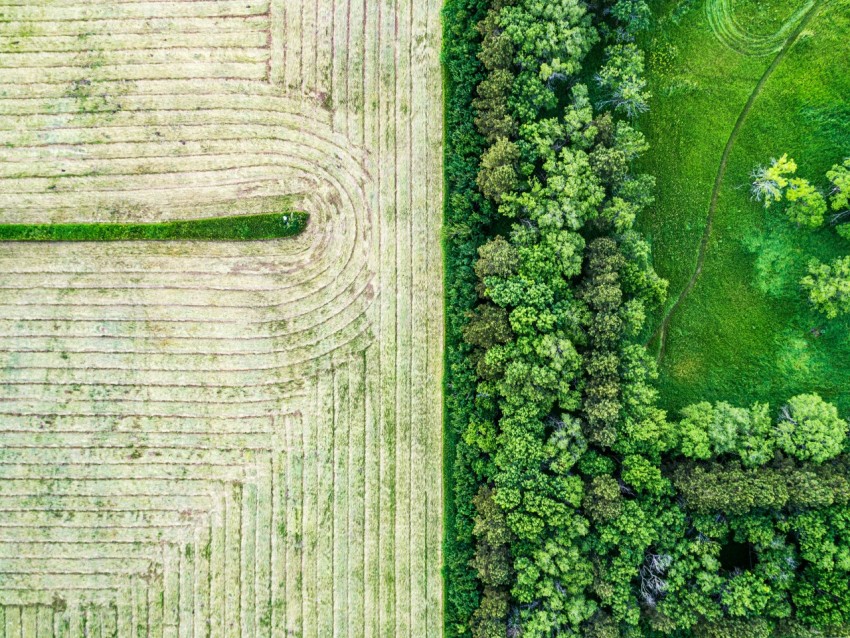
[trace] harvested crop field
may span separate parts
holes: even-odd
[[[438,636],[442,634],[442,488],[441,467],[442,269],[439,240],[442,209],[442,108],[438,0],[0,0],[0,223],[152,222],[298,210],[310,214],[309,227],[295,238],[254,242],[0,243],[0,636],[258,637],[263,636]]]

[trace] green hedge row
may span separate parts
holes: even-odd
[[[53,224],[0,224],[0,241],[29,242],[84,242],[129,241],[241,241],[267,240],[290,237],[301,233],[306,227],[309,217],[307,213],[300,212],[277,213],[146,223],[112,223],[108,222]]]
[[[444,248],[446,293],[446,331],[444,388],[445,406],[445,435],[444,466],[446,486],[444,568],[446,600],[445,609],[445,634],[450,638],[469,635],[469,620],[479,603],[479,584],[470,563],[474,555],[473,533],[474,497],[480,483],[474,469],[478,453],[461,438],[468,427],[476,380],[462,332],[477,298],[472,264],[478,247],[483,241],[484,228],[492,214],[489,203],[478,192],[476,181],[480,158],[485,148],[485,141],[475,128],[472,103],[477,85],[483,79],[483,68],[477,57],[480,47],[480,38],[476,25],[484,16],[490,0],[447,0],[443,10],[444,42],[443,58],[445,85],[445,175]]]

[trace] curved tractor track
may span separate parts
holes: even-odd
[[[310,214],[310,226],[297,237],[260,242],[0,243],[0,636],[193,638],[348,637],[386,636],[436,638],[442,635],[442,437],[440,386],[442,358],[442,111],[439,0],[0,0],[0,223],[144,222],[276,211],[283,200]]]
[[[778,52],[762,75],[749,96],[736,121],[725,145],[711,193],[704,231],[700,242],[694,271],[683,289],[664,315],[658,327],[647,342],[647,346],[658,339],[658,351],[657,360],[659,364],[665,355],[668,330],[673,315],[695,286],[702,272],[711,235],[713,222],[730,155],[752,109],[767,82],[797,41],[800,35],[815,16],[831,0],[816,0],[806,3],[807,9],[801,14],[799,9],[786,23],[786,27],[792,21],[799,20],[791,33],[787,36]],[[763,55],[771,51],[766,49],[769,38],[757,40],[755,46],[741,50],[732,42],[728,42],[726,36],[730,31],[728,24],[719,33],[715,26],[717,15],[723,15],[723,11],[727,11],[731,20],[731,11],[728,0],[710,0],[706,6],[710,21],[719,40],[737,51],[753,55]],[[778,33],[786,32],[784,26]],[[744,31],[738,31],[744,37]],[[722,12],[719,7],[725,7]]]
[[[779,52],[793,34],[794,30],[816,4],[818,0],[806,0],[781,26],[778,30],[770,34],[758,34],[751,31],[737,19],[733,6],[734,0],[707,0],[706,5],[706,15],[713,32],[719,41],[740,54],[754,56],[764,56]]]

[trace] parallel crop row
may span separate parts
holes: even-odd
[[[258,637],[263,636],[440,636],[442,631],[441,545],[442,531],[440,378],[442,329],[440,234],[442,187],[439,2],[402,0],[201,0],[56,0],[41,2],[0,1],[0,39],[6,47],[0,69],[0,224],[35,225],[53,234],[65,224],[138,225],[222,223],[223,218],[305,211],[311,222],[298,236],[261,242],[0,243],[0,636]]]

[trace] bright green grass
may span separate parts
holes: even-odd
[[[764,35],[773,33],[780,29],[792,11],[804,3],[799,0],[784,0],[780,2],[773,0],[733,0],[732,4],[740,25],[745,25],[748,30],[757,35]]]
[[[287,212],[149,223],[111,223],[107,222],[55,224],[0,224],[0,241],[33,242],[58,241],[80,242],[107,241],[164,241],[168,240],[223,241],[240,241],[267,240],[294,236],[303,231],[308,221],[308,214],[301,212]]]
[[[797,392],[817,391],[850,413],[850,321],[829,321],[810,310],[797,283],[812,255],[825,261],[850,252],[850,244],[827,229],[813,233],[788,226],[778,206],[767,211],[749,198],[749,174],[755,166],[787,151],[800,165],[799,174],[825,187],[824,171],[850,153],[850,76],[845,61],[850,59],[850,0],[832,0],[818,13],[766,82],[732,148],[720,194],[702,273],[695,287],[671,317],[665,353],[660,365],[662,401],[671,410],[698,400],[727,400],[741,405],[764,400],[776,406]],[[653,5],[659,21],[648,45],[654,110],[640,122],[654,149],[640,167],[658,177],[658,204],[641,218],[640,227],[652,240],[657,270],[671,282],[669,307],[692,275],[721,156],[734,125],[751,93],[776,54],[754,57],[735,52],[719,42],[710,30],[703,0],[686,3],[660,0]],[[803,3],[799,0],[731,0],[738,22],[754,32],[767,34]]]

